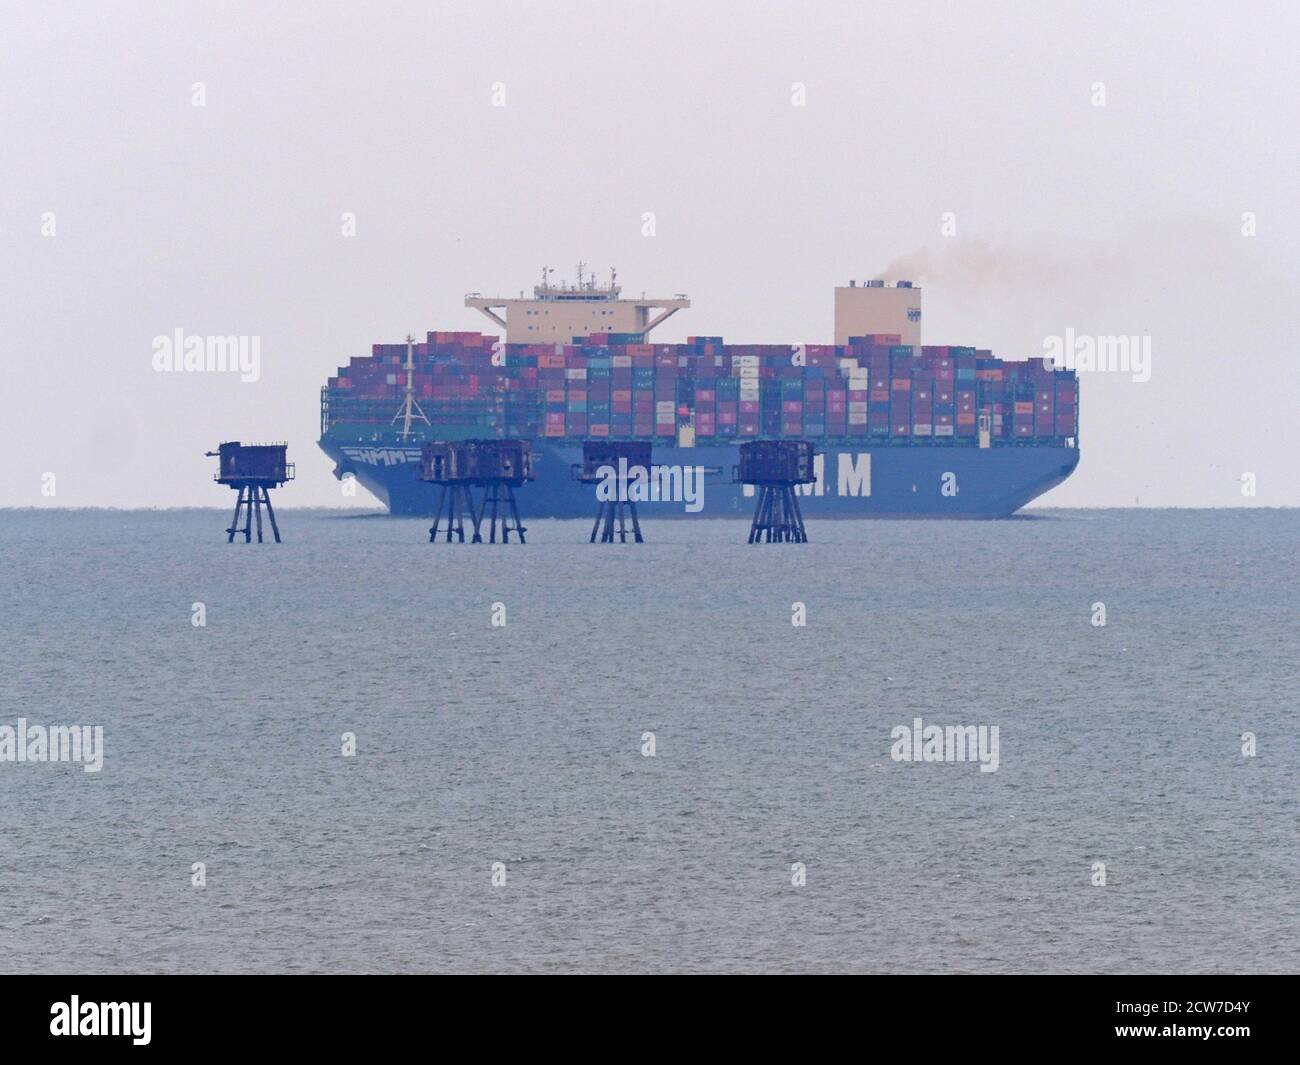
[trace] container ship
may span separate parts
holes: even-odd
[[[645,516],[746,516],[754,511],[753,488],[732,483],[738,444],[751,439],[811,439],[816,447],[816,482],[798,488],[807,517],[938,518],[1005,518],[1064,480],[1078,464],[1078,380],[1037,357],[1014,362],[973,347],[921,344],[921,289],[904,280],[851,282],[834,290],[834,344],[728,344],[718,336],[694,336],[675,344],[651,342],[651,331],[691,302],[681,293],[670,299],[623,298],[615,271],[601,284],[579,264],[577,283],[553,282],[547,269],[529,298],[466,297],[465,304],[485,314],[505,335],[435,331],[397,343],[374,345],[370,355],[354,357],[321,389],[321,447],[335,463],[335,477],[353,476],[395,515],[429,515],[437,505],[437,489],[419,480],[419,458],[425,441],[516,438],[531,440],[536,480],[520,492],[527,517],[590,518],[595,506],[593,487],[575,478],[585,440],[649,441],[655,468],[699,477],[699,499],[688,507],[677,497],[642,503]]]

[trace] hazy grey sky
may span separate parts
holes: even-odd
[[[924,272],[926,341],[991,347],[1004,358],[1041,354],[1044,336],[1065,332],[1151,336],[1152,380],[1093,375],[1082,383],[1080,469],[1039,505],[1300,505],[1300,385],[1297,374],[1297,6],[1293,4],[681,3],[36,4],[0,3],[0,443],[0,506],[228,506],[204,452],[223,439],[288,439],[299,473],[280,505],[374,505],[368,496],[344,500],[317,445],[319,388],[340,362],[413,331],[484,328],[487,320],[462,305],[464,293],[517,294],[549,264],[568,277],[580,257],[603,272],[615,264],[628,291],[693,298],[656,338],[718,333],[735,342],[829,342],[834,285],[874,275],[903,255]],[[261,336],[261,380],[154,372],[152,339],[175,331]],[[1255,472],[1259,495],[1242,499],[1240,475]],[[957,236],[941,236],[943,213],[956,214]],[[343,212],[356,214],[356,237],[341,235]],[[43,474],[56,474],[57,496],[41,496]],[[642,213],[655,212],[656,236],[642,236]],[[792,106],[793,83],[806,85],[806,107]],[[1255,215],[1257,236],[1242,236],[1244,213]]]

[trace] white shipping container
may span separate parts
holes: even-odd
[[[566,378],[570,380],[577,380],[586,379],[587,375],[587,370],[585,368],[566,369]]]
[[[847,405],[849,413],[859,413],[863,414],[867,413],[867,403],[864,401],[858,401],[850,400]]]
[[[954,427],[950,425],[940,425],[934,427],[934,434],[936,437],[941,436],[954,436]]]
[[[847,417],[847,423],[853,425],[862,425],[867,424],[867,415],[864,413],[854,413],[850,412]]]
[[[919,436],[931,436],[933,428],[932,424],[915,424],[913,427],[913,434]]]

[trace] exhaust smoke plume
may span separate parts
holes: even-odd
[[[966,290],[1025,288],[1063,288],[1077,294],[1147,285],[1154,278],[1185,280],[1212,272],[1237,274],[1248,265],[1242,256],[1248,245],[1232,226],[1199,218],[1180,218],[1134,225],[1108,242],[1065,249],[1044,240],[1019,243],[997,242],[971,237],[949,239],[894,258],[875,279],[891,281],[901,279]]]

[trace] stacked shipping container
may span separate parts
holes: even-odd
[[[435,427],[434,435],[545,438],[568,441],[605,437],[716,444],[763,437],[792,437],[916,445],[976,444],[982,422],[997,443],[1059,442],[1077,435],[1077,381],[1073,372],[1054,370],[1038,359],[1010,363],[970,347],[901,345],[897,335],[856,336],[846,345],[725,345],[720,337],[690,337],[685,344],[648,344],[628,335],[595,334],[568,345],[505,345],[478,332],[430,332],[425,342],[414,346],[412,383],[415,397]],[[397,431],[392,420],[406,388],[406,344],[379,344],[369,357],[354,358],[330,380],[324,395],[323,428],[382,440]]]

